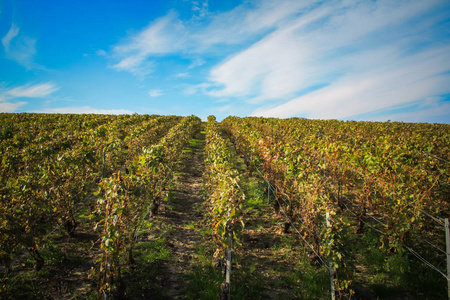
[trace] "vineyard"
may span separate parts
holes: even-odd
[[[0,299],[444,299],[448,296],[450,239],[448,220],[450,213],[450,125],[385,122],[356,122],[350,121],[228,117],[220,123],[211,115],[206,123],[194,116],[23,114],[0,114],[1,173],[0,232]]]

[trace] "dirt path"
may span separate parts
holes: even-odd
[[[199,225],[203,220],[203,216],[201,207],[203,200],[201,192],[203,180],[202,178],[205,167],[203,154],[204,148],[204,135],[199,137],[195,145],[188,147],[189,152],[185,153],[182,169],[175,179],[175,189],[173,198],[168,203],[169,206],[165,207],[162,216],[167,226],[173,229],[167,235],[167,242],[172,252],[171,256],[172,260],[168,266],[164,275],[164,294],[167,299],[186,299],[186,278],[184,275],[189,271],[193,261],[195,247],[201,244],[202,237]]]

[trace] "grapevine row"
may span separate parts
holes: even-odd
[[[180,118],[172,117],[138,116],[100,116],[44,115],[12,114],[2,116],[2,123],[9,124],[7,116],[12,120],[20,120],[9,127],[12,138],[7,131],[2,142],[2,150],[0,224],[0,260],[9,273],[11,260],[25,248],[34,259],[36,269],[40,269],[44,263],[39,249],[46,244],[46,236],[56,227],[64,227],[69,235],[73,235],[77,226],[76,215],[80,208],[90,209],[92,197],[90,194],[101,179],[106,163],[110,169],[116,169],[127,160],[127,150],[131,152],[142,144],[136,142],[140,136],[146,136],[149,143],[157,140],[159,135],[163,134]],[[132,127],[137,128],[139,124],[147,130],[130,139],[127,131]],[[104,153],[105,147],[111,147],[111,150],[123,149],[122,153],[117,152],[115,157],[110,151],[108,158]]]
[[[173,175],[173,171],[180,158],[183,149],[200,125],[200,119],[192,116],[184,118],[163,137],[158,144],[142,148],[141,154],[137,156],[127,165],[126,172],[118,171],[101,181],[98,195],[102,195],[97,202],[97,211],[101,217],[97,226],[102,227],[101,236],[102,256],[99,260],[98,276],[99,280],[98,290],[100,295],[110,295],[119,294],[124,291],[124,283],[122,279],[121,272],[123,265],[134,262],[133,255],[133,248],[136,241],[139,226],[151,211],[152,215],[156,215],[161,201],[167,194]]]
[[[223,127],[232,135],[237,149],[243,153],[250,171],[257,165],[261,165],[266,179],[273,183],[276,188],[275,209],[279,210],[279,204],[284,205],[289,218],[299,223],[302,233],[312,242],[317,252],[325,256],[335,270],[340,269],[342,279],[351,278],[352,268],[347,264],[351,259],[344,243],[353,239],[352,231],[361,234],[368,219],[380,221],[374,226],[383,233],[380,237],[380,247],[390,252],[402,252],[403,245],[413,243],[415,236],[428,236],[431,229],[442,240],[442,231],[424,220],[423,211],[431,211],[442,216],[448,215],[449,165],[437,164],[435,156],[448,158],[448,136],[444,126],[433,126],[417,125],[420,134],[408,132],[410,125],[401,126],[397,123],[390,127],[398,132],[390,133],[385,124],[361,123],[357,124],[334,121],[315,121],[299,119],[282,120],[274,119],[248,118],[242,119],[229,117],[223,123]],[[325,211],[331,214],[332,228],[325,226]],[[399,129],[405,130],[410,139],[400,135]],[[350,282],[341,279],[341,289]],[[355,214],[358,225],[354,226]],[[372,135],[359,136],[368,132]]]
[[[227,141],[220,135],[220,128],[214,116],[209,116],[206,131],[206,170],[204,175],[208,196],[208,200],[211,206],[210,214],[212,219],[212,225],[216,247],[215,258],[224,263],[226,260],[227,254],[226,250],[231,251],[233,245],[239,245],[239,240],[244,224],[242,220],[243,214],[242,203],[244,199],[244,194],[239,185],[239,175],[233,164],[233,156],[228,147]],[[229,282],[227,282],[225,288],[222,292],[226,293],[230,290]],[[232,263],[229,260],[228,264]]]

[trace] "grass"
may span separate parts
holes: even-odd
[[[264,292],[267,287],[266,285],[267,283],[265,279],[261,273],[257,272],[257,262],[252,262],[248,266],[246,262],[245,267],[241,265],[233,270],[232,271],[233,280],[232,282],[231,291],[233,299],[264,299]]]
[[[221,271],[208,264],[202,263],[204,264],[196,264],[193,268],[186,276],[188,278],[189,282],[186,288],[186,295],[187,299],[217,299],[220,291],[220,285],[222,281],[222,275]]]
[[[248,210],[259,209],[267,205],[267,195],[264,191],[264,181],[256,177],[251,177],[249,178],[244,176],[243,183],[243,187],[246,195],[246,199],[245,204]]]
[[[217,299],[220,292],[220,286],[224,279],[222,271],[219,267],[213,266],[213,252],[210,247],[202,245],[198,245],[195,250],[197,260],[192,269],[185,276],[188,282],[186,289],[187,293],[187,299]],[[233,299],[262,299],[262,294],[264,282],[260,275],[255,272],[255,268],[249,269],[233,264],[232,271],[231,294]],[[235,261],[239,261],[238,257]]]
[[[196,227],[196,223],[195,221],[191,221],[191,222],[184,225],[186,227],[190,229],[195,229]]]
[[[206,132],[204,131],[198,131],[193,138],[189,140],[189,146],[192,148],[194,148],[199,149],[204,148],[205,142],[205,138]],[[182,152],[189,153],[195,152],[193,150],[193,149],[187,149]]]
[[[37,284],[35,279],[36,275],[34,271],[26,271],[18,273],[14,278],[7,281],[6,285],[7,291],[7,295],[13,295],[13,299],[38,299],[43,297],[42,293],[39,288]]]
[[[295,266],[295,271],[285,275],[284,278],[288,284],[294,288],[296,298],[301,299],[330,299],[330,292],[329,288],[330,280],[327,270],[322,267],[317,268],[316,266],[311,265],[310,261],[307,260],[304,256],[301,261]]]
[[[212,262],[213,252],[211,248],[203,245],[199,245],[195,248],[196,258],[196,262],[193,267],[185,276],[188,283],[186,287],[186,295],[187,299],[217,299],[219,294],[220,286],[223,279],[221,270],[212,266]]]
[[[52,242],[48,242],[40,249],[40,253],[45,262],[46,266],[55,265],[62,263],[66,258],[65,254],[62,251],[62,247],[59,245],[55,244]]]
[[[144,263],[150,264],[155,262],[167,260],[170,256],[171,251],[165,247],[166,242],[164,238],[155,238],[148,242],[144,242],[136,244],[134,252],[135,252],[136,258],[141,259]]]
[[[212,233],[213,232],[212,229],[207,229],[205,230],[200,230],[200,234],[204,235],[205,236],[210,236]]]
[[[354,277],[358,285],[362,286],[371,291],[374,296],[383,299],[393,299],[406,296],[417,299],[441,299],[445,298],[445,287],[446,283],[442,276],[418,260],[404,249],[400,248],[399,252],[395,253],[391,253],[385,249],[380,247],[380,235],[370,229],[366,229],[367,231],[361,236],[354,236],[359,241],[354,243],[351,241],[347,244],[348,250],[353,253],[354,262],[359,268],[359,273]],[[432,260],[432,254],[427,257],[427,251],[425,250],[419,253],[434,264],[439,263]],[[441,265],[441,269],[446,268]]]
[[[126,287],[126,293],[128,298],[133,299],[164,299],[163,280],[161,276],[161,270],[164,269],[170,260],[171,250],[166,247],[166,242],[164,238],[155,238],[149,241],[136,244],[133,253],[135,264],[127,267],[124,272],[124,279]]]

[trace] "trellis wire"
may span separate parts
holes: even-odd
[[[309,247],[319,259],[325,267],[331,274],[333,271],[325,262],[322,258],[315,250],[311,245],[311,244],[307,242],[307,241],[293,223],[287,215],[284,210],[281,204],[278,200],[276,197],[276,200],[280,206],[280,209],[283,213],[285,217],[298,234],[302,239]],[[274,189],[274,188],[272,184],[264,177],[259,169],[255,166],[255,167],[261,176],[267,183],[271,188],[273,191]]]
[[[448,280],[448,277],[441,271],[436,267],[421,256],[415,251],[411,248],[405,245],[403,245],[403,247],[413,254],[413,255],[432,269],[438,272],[442,275]],[[348,207],[346,204],[336,198],[334,198],[346,206],[347,209],[359,219],[359,220],[372,229],[385,236],[387,236],[385,233],[374,227],[360,218],[350,209]],[[447,253],[438,247],[428,242],[426,243],[428,243],[439,250],[440,251],[445,253]],[[381,224],[384,225],[382,222],[375,218],[376,217],[370,216]]]
[[[301,234],[284,211],[280,202],[276,199],[276,200],[280,206],[280,210],[282,211],[286,218],[294,229],[296,230],[299,235],[303,240],[313,251],[330,273],[333,270],[328,266],[317,252],[313,248],[303,237]],[[419,254],[409,247],[405,245],[402,246],[413,254],[413,255],[432,269],[438,272],[442,275],[448,280],[448,277],[441,271],[436,267],[419,255]],[[346,204],[336,198],[340,202],[344,204],[347,208],[352,213],[362,222],[372,229],[385,236],[387,235],[378,229],[372,226],[363,220],[358,217],[352,210],[350,210]],[[265,178],[260,170],[255,166],[258,172],[261,176],[273,190],[275,190],[274,186]],[[372,216],[370,216],[380,223],[380,224],[385,225],[380,221]],[[431,217],[440,224],[439,220],[434,218],[433,216],[429,215]],[[283,197],[280,198],[284,200]],[[442,251],[444,250],[438,249]]]

